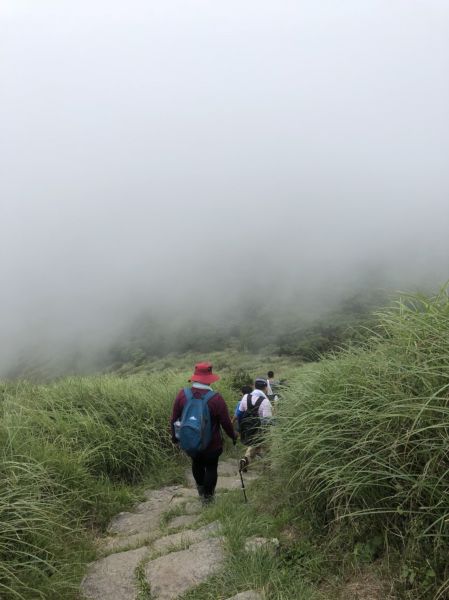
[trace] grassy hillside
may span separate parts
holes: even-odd
[[[449,593],[449,572],[447,564],[449,537],[449,305],[447,293],[443,292],[435,298],[409,297],[379,316],[381,335],[373,335],[361,348],[346,351],[298,372],[279,408],[277,427],[272,427],[272,451],[273,471],[294,519],[307,521],[318,537],[338,548],[348,550],[354,559],[362,557],[369,562],[379,557],[388,557],[400,590],[409,598],[447,598]]]
[[[270,599],[295,599],[300,581],[303,598],[349,598],[343,580],[361,570],[373,568],[381,580],[394,586],[396,598],[446,598],[449,594],[449,573],[447,565],[449,507],[449,300],[446,290],[434,298],[411,296],[378,315],[375,329],[355,346],[307,365],[291,357],[254,356],[234,350],[209,355],[223,378],[217,386],[233,408],[240,382],[273,368],[277,376],[287,380],[269,436],[266,476],[252,493],[250,506],[243,508],[238,494],[223,497],[209,513],[210,518],[220,517],[228,533],[233,590],[245,589],[246,578],[267,590]],[[0,384],[0,469],[3,483],[0,493],[0,598],[11,599],[75,599],[85,563],[93,557],[92,536],[139,493],[139,483],[153,485],[182,478],[183,463],[170,445],[167,425],[173,396],[189,377],[193,363],[202,356],[191,353],[181,359],[170,355],[157,361],[123,365],[119,373],[95,377],[67,378],[45,385],[6,381]],[[245,533],[281,537],[281,552],[278,556],[249,563],[244,571],[238,567],[245,559],[240,548]],[[218,578],[196,592],[201,600],[230,586],[231,578]]]
[[[9,379],[26,379],[42,382],[69,375],[88,375],[104,372],[150,372],[161,368],[178,370],[181,363],[190,368],[192,360],[214,355],[217,363],[226,366],[236,358],[252,363],[257,354],[263,367],[262,374],[266,369],[266,363],[276,357],[291,358],[295,363],[317,361],[323,353],[337,350],[347,343],[358,344],[364,341],[366,327],[372,325],[372,310],[389,302],[391,294],[369,288],[347,296],[344,300],[337,301],[337,293],[305,304],[301,295],[286,300],[277,295],[276,290],[258,295],[249,301],[242,300],[230,310],[214,315],[188,316],[171,312],[145,313],[117,333],[115,343],[106,335],[102,346],[101,338],[94,347],[84,340],[67,344],[62,348],[55,349],[29,345],[23,348],[6,374]]]
[[[364,339],[364,332],[360,326],[372,323],[371,314],[374,309],[385,304],[390,296],[386,291],[368,289],[353,294],[338,302],[330,297],[327,301],[314,307],[301,305],[300,297],[287,303],[276,297],[276,292],[254,298],[235,307],[232,311],[217,318],[185,318],[173,319],[173,315],[164,318],[153,315],[144,315],[135,322],[108,351],[101,360],[113,370],[120,369],[123,364],[138,366],[169,357],[203,353],[209,354],[231,349],[236,353],[260,354],[267,356],[290,356],[301,362],[316,361],[322,353],[337,349],[347,342],[358,343]]]

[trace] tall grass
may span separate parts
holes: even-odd
[[[122,379],[115,376],[64,379],[49,385],[34,385],[25,382],[0,384],[0,475],[2,483],[0,489],[0,597],[6,600],[22,598],[68,599],[77,597],[77,589],[84,562],[90,558],[87,530],[105,525],[109,519],[131,497],[125,483],[136,483],[144,477],[159,479],[164,468],[173,456],[168,434],[168,421],[172,400],[179,386],[179,378],[165,374],[157,376]]]
[[[76,565],[69,562],[60,562],[62,557],[74,559],[65,550],[73,536],[82,536],[76,524],[70,523],[69,512],[64,500],[64,488],[53,483],[49,494],[49,483],[48,474],[41,464],[28,460],[3,461],[1,468],[2,486],[0,492],[0,598],[16,598],[27,597],[42,598],[58,597],[62,580],[71,571],[76,571]],[[53,576],[52,586],[47,585]]]
[[[80,461],[92,475],[99,476],[106,474],[109,478],[135,482],[150,468],[156,471],[168,448],[167,424],[170,407],[175,388],[157,377],[120,379],[113,376],[107,377],[69,378],[48,386],[37,386],[29,388],[26,394],[16,395],[9,407],[9,413],[17,415],[21,428],[27,428],[35,440],[45,444],[50,443],[64,451],[77,454]]]
[[[287,500],[298,514],[305,515],[321,530],[337,536],[344,530],[352,529],[355,542],[377,545],[379,552],[396,547],[403,555],[399,577],[412,598],[447,597],[449,590],[449,571],[447,561],[449,537],[449,303],[447,293],[444,289],[438,296],[431,298],[416,296],[399,301],[395,307],[379,315],[379,327],[362,349],[345,351],[299,373],[279,407],[278,424],[272,431],[273,461],[282,480]]]

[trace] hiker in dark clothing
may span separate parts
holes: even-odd
[[[211,440],[207,447],[192,458],[192,473],[196,483],[199,495],[205,503],[210,502],[213,498],[218,477],[217,472],[219,458],[223,450],[222,427],[235,444],[238,437],[234,431],[227,406],[223,398],[219,393],[215,393],[208,401],[211,425]],[[199,400],[212,390],[211,384],[219,380],[219,376],[212,373],[212,365],[207,362],[195,364],[195,371],[191,378],[192,386],[191,386],[193,397]],[[178,443],[175,433],[175,423],[180,421],[183,409],[187,401],[185,391],[181,388],[174,402],[171,420],[171,431],[173,443]]]
[[[248,447],[244,457],[239,462],[239,469],[245,473],[248,465],[257,457],[263,455],[264,446],[260,434],[262,428],[272,423],[272,406],[266,394],[267,388],[267,381],[263,378],[256,378],[254,386],[254,390],[250,393],[243,396],[239,406],[239,411],[241,415],[241,441]],[[244,426],[243,421],[245,413],[251,410],[249,403],[250,401],[254,411],[257,422],[256,432],[251,428],[247,440],[243,430]],[[252,422],[254,417],[251,417]]]

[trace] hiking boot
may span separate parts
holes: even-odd
[[[239,471],[246,473],[247,471],[248,464],[249,462],[247,457],[244,457],[239,460]]]
[[[204,495],[204,486],[197,485],[197,490],[200,497],[203,497]]]
[[[214,501],[214,497],[213,495],[205,496],[203,495],[201,499],[202,504],[203,506],[207,506],[213,503]]]

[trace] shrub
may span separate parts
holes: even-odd
[[[233,391],[240,393],[243,386],[252,386],[253,382],[253,378],[249,372],[244,369],[237,369],[232,375],[230,384]]]

